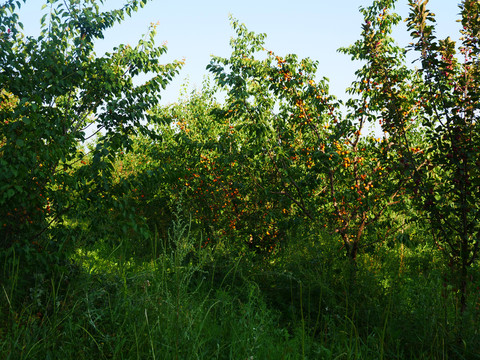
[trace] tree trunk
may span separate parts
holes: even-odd
[[[461,251],[461,265],[459,283],[461,313],[463,314],[466,309],[467,305],[467,293],[468,271],[468,259],[469,255],[468,246],[468,238],[462,238]]]

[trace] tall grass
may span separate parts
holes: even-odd
[[[427,247],[380,247],[373,252],[361,254],[354,271],[329,234],[316,233],[314,237],[295,235],[275,258],[262,258],[230,254],[225,247],[202,247],[202,235],[191,231],[190,222],[177,215],[165,239],[155,236],[150,239],[150,255],[141,259],[130,256],[129,251],[134,244],[134,239],[122,239],[115,245],[97,242],[94,247],[78,249],[71,257],[71,264],[48,274],[35,273],[29,289],[19,289],[23,266],[18,258],[3,270],[10,275],[1,285],[0,359],[263,359],[477,359],[480,353],[479,313],[475,306],[479,301],[479,294],[472,291],[469,310],[461,319],[452,289],[444,287],[443,276],[445,272],[434,249]],[[354,284],[350,274],[356,272]],[[460,330],[462,341],[458,341]]]
[[[77,264],[76,273],[60,273],[53,277],[40,281],[23,303],[17,306],[3,305],[0,348],[0,358],[5,359],[90,359],[94,358],[143,359],[174,359],[281,358],[286,354],[298,352],[289,343],[288,334],[278,326],[278,314],[267,308],[258,285],[243,275],[214,265],[214,250],[200,247],[201,238],[196,239],[191,235],[188,223],[178,218],[173,222],[168,239],[151,239],[159,253],[152,252],[152,260],[140,262],[128,257],[122,249],[122,241],[106,256],[98,255],[109,253],[99,245],[99,249],[77,251],[72,260]],[[15,289],[13,280],[11,289],[2,288],[2,297],[8,300]]]

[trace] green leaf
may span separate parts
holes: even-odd
[[[14,196],[15,195],[15,191],[11,188],[7,190],[5,194],[5,198],[8,199]]]

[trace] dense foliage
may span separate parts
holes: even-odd
[[[55,263],[68,236],[68,230],[61,225],[64,216],[71,212],[88,210],[89,202],[109,194],[109,180],[112,175],[112,162],[116,151],[131,147],[131,136],[141,133],[146,135],[152,133],[141,120],[152,118],[147,112],[159,101],[159,92],[178,70],[180,63],[160,65],[159,58],[167,48],[154,46],[155,27],[134,47],[122,45],[100,57],[93,52],[94,40],[103,38],[103,33],[144,2],[131,1],[121,9],[102,13],[95,2],[50,2],[43,7],[49,9],[42,18],[42,33],[38,38],[23,36],[15,9],[19,2],[9,1],[0,8],[1,23],[0,82],[2,87],[1,128],[0,217],[2,221],[0,232],[0,245],[3,259],[12,257],[16,250],[28,258],[41,251],[38,261]],[[92,126],[104,132],[87,158],[80,148],[81,142],[85,141],[85,131]],[[133,86],[133,78],[140,73],[154,72],[156,76],[140,86]]]
[[[461,43],[435,38],[435,16],[427,9],[427,0],[409,0],[410,14],[406,20],[413,42],[408,50],[396,45],[390,34],[401,18],[393,12],[395,0],[375,0],[361,11],[364,17],[360,40],[340,51],[362,62],[345,104],[329,93],[328,80],[317,78],[317,61],[265,49],[266,34],[255,34],[232,17],[231,57],[213,57],[207,68],[212,76],[199,92],[186,93],[174,105],[160,106],[161,91],[178,71],[183,63],[160,64],[167,47],[154,45],[155,26],[134,46],[120,45],[101,57],[94,53],[94,43],[107,30],[145,5],[145,1],[129,0],[119,10],[103,11],[96,0],[46,1],[40,37],[25,36],[17,12],[22,2],[9,0],[0,6],[0,242],[1,275],[0,354],[6,359],[51,358],[226,358],[245,359],[436,358],[475,359],[480,355],[480,301],[479,248],[480,136],[478,120],[480,4],[475,0],[465,0],[460,3]],[[405,62],[407,50],[418,55],[418,69]],[[135,85],[138,74],[154,74],[145,84]]]

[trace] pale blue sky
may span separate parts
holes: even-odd
[[[121,43],[135,44],[142,34],[146,32],[149,24],[159,22],[158,33],[156,39],[158,44],[168,41],[168,54],[163,57],[165,62],[185,58],[186,64],[182,71],[166,90],[161,98],[163,103],[171,103],[177,99],[182,84],[188,77],[191,88],[201,86],[202,79],[207,73],[205,67],[210,61],[210,55],[228,56],[230,52],[229,41],[233,33],[230,27],[228,16],[232,15],[247,26],[250,31],[267,33],[266,48],[280,55],[295,53],[300,57],[309,57],[319,61],[318,77],[329,77],[331,93],[345,99],[344,91],[354,79],[354,71],[360,64],[351,62],[348,56],[336,52],[339,47],[350,45],[359,37],[362,19],[358,10],[360,6],[367,6],[372,2],[368,0],[298,0],[294,1],[280,0],[255,0],[231,1],[208,0],[200,1],[186,0],[180,1],[150,0],[145,7],[124,22],[105,34],[105,40],[98,44],[97,53],[102,53]],[[437,15],[438,36],[442,38],[450,35],[454,39],[458,38],[459,23],[454,22],[457,18],[459,0],[430,0],[429,8]],[[34,35],[38,32],[38,26],[41,15],[40,9],[43,1],[29,0],[23,7],[20,20],[24,23],[26,33]],[[403,22],[394,35],[398,43],[404,45],[410,42]],[[396,11],[404,18],[407,13],[407,0],[398,0]],[[108,6],[118,7],[124,2],[119,0],[105,0]]]

